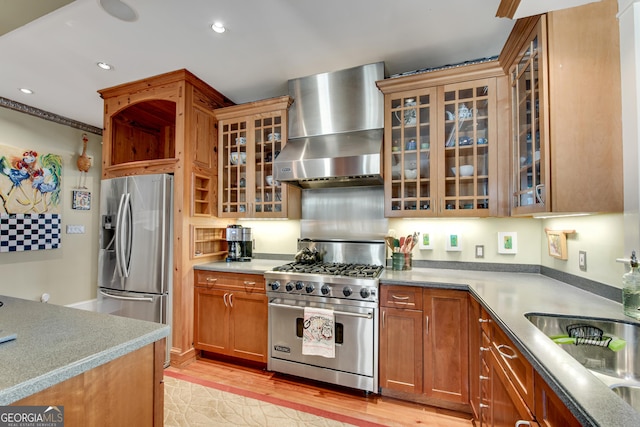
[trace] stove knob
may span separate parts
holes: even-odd
[[[321,292],[324,296],[325,295],[329,294],[330,291],[330,287],[326,284],[321,287]]]
[[[287,292],[291,292],[292,291],[294,287],[293,282],[288,282],[285,287]]]
[[[280,283],[277,281],[275,281],[270,284],[271,289],[275,291],[279,289],[280,287]]]
[[[311,293],[313,292],[315,288],[314,288],[313,284],[308,284],[305,289],[307,293]]]
[[[360,296],[365,299],[369,297],[371,294],[370,290],[366,288],[362,288],[360,292]]]
[[[352,293],[352,289],[349,287],[345,287],[343,290],[343,294],[345,297],[349,297]]]
[[[296,282],[295,286],[296,290],[300,291],[301,290],[303,289],[304,285],[305,284],[301,281],[297,281],[299,282]]]

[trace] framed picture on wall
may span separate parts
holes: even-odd
[[[72,209],[77,210],[90,210],[91,206],[91,194],[89,191],[77,190],[73,190],[72,205]]]
[[[462,242],[461,235],[456,232],[446,233],[446,251],[462,251]]]
[[[549,256],[563,260],[568,260],[567,247],[567,234],[571,234],[575,232],[575,230],[555,230],[545,229],[546,235],[547,235],[548,249]]]
[[[517,232],[498,232],[498,253],[503,254],[517,254]]]

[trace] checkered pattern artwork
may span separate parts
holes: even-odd
[[[52,249],[60,247],[61,243],[61,219],[59,214],[2,214],[0,217],[0,252],[11,252],[35,250]]]

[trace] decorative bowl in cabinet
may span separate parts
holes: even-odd
[[[474,172],[474,166],[472,165],[461,165],[460,168],[460,175],[465,177],[472,176]]]
[[[405,169],[404,172],[405,178],[408,179],[416,179],[417,175],[417,169]]]

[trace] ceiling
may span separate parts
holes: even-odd
[[[97,90],[179,69],[186,68],[236,103],[242,103],[286,94],[289,79],[380,61],[384,61],[389,74],[445,65],[499,54],[514,23],[511,19],[494,17],[501,0],[347,0],[187,0],[125,0],[135,13],[136,20],[128,22],[109,15],[101,6],[101,0],[54,1],[30,0],[1,0],[0,6],[1,25],[10,22],[16,29],[0,27],[0,55],[3,59],[0,74],[0,97],[15,101],[102,129],[102,102]],[[35,16],[23,16],[35,3],[50,3],[52,11],[38,11]],[[223,22],[228,31],[217,35],[209,27],[215,21]],[[114,66],[113,70],[105,71],[95,66],[101,60]],[[33,95],[25,95],[18,90],[24,87],[34,90]],[[102,0],[111,4],[120,0]]]

